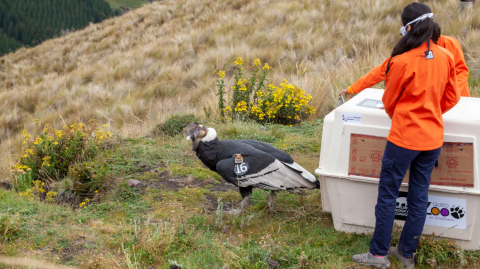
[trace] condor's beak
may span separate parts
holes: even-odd
[[[187,137],[187,141],[192,139],[192,143],[193,145],[192,149],[194,152],[197,148],[202,138],[206,135],[207,131],[205,127],[203,125],[199,125],[199,124],[195,122],[188,125],[185,130],[185,133]]]
[[[193,144],[192,150],[195,151],[197,148],[201,140],[201,137],[205,136],[204,135],[204,133],[202,136],[202,131],[203,133],[206,131],[202,130],[198,130],[198,129],[194,131],[192,137],[191,137]]]

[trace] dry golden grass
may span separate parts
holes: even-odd
[[[146,133],[155,124],[175,113],[190,112],[208,117],[217,115],[215,92],[216,73],[220,70],[231,70],[234,59],[239,55],[249,64],[257,57],[273,66],[271,80],[278,82],[285,78],[299,85],[314,96],[313,104],[317,109],[316,117],[321,117],[333,108],[337,92],[349,85],[363,74],[386,58],[399,38],[400,12],[409,1],[362,0],[358,1],[304,0],[293,1],[285,0],[167,0],[152,3],[124,15],[44,43],[34,48],[19,50],[0,59],[0,132],[3,172],[12,163],[14,150],[19,145],[18,132],[34,127],[33,118],[57,126],[77,119],[86,120],[93,118],[109,124],[113,130],[125,136],[133,136]],[[480,30],[480,9],[478,4],[473,11],[457,14],[457,0],[431,0],[423,1],[431,7],[445,34],[456,37],[462,44],[474,78],[480,78]],[[227,72],[227,82],[231,79],[231,72]]]

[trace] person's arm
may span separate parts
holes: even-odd
[[[396,105],[403,91],[404,87],[405,80],[406,64],[401,62],[395,62],[395,59],[392,59],[390,63],[390,68],[388,73],[385,79],[385,89],[382,100],[386,112],[391,119],[393,116]]]
[[[457,83],[456,71],[454,66],[453,59],[451,59],[450,75],[446,85],[442,100],[441,101],[441,105],[442,113],[445,113],[455,106],[459,101],[461,95]]]
[[[459,41],[451,37],[443,37],[446,39],[445,42],[444,47],[453,55],[455,63],[456,74],[457,78],[457,85],[460,91],[461,96],[470,97],[470,92],[468,82],[469,70],[465,62],[464,54]]]
[[[349,94],[359,93],[365,89],[370,87],[384,80],[385,78],[385,72],[390,58],[386,60],[380,65],[374,68],[367,74],[363,76],[359,79],[353,84],[346,89],[343,89],[343,90],[339,92],[339,95],[348,93]]]

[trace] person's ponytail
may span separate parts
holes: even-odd
[[[436,23],[434,21],[434,30],[432,36],[432,40],[436,45],[441,34],[441,30],[440,26]]]

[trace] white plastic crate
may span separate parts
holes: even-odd
[[[332,213],[335,230],[358,233],[368,233],[374,231],[375,221],[374,209],[378,193],[378,179],[373,176],[361,176],[349,171],[351,147],[351,135],[360,135],[387,138],[391,124],[391,120],[382,108],[381,100],[384,91],[379,89],[366,89],[333,111],[325,117],[323,130],[319,168],[315,171],[320,177],[323,210]],[[429,205],[427,219],[423,233],[454,239],[461,248],[469,250],[480,249],[480,184],[478,156],[480,149],[480,99],[462,97],[459,103],[451,110],[443,115],[445,130],[444,142],[467,143],[473,151],[473,155],[471,175],[473,186],[465,187],[431,185],[429,191]],[[401,218],[405,208],[405,197],[399,197],[396,217]],[[402,182],[401,196],[405,196],[408,189],[408,184]],[[403,226],[404,220],[395,220],[398,225]],[[382,157],[372,155],[377,160]]]

